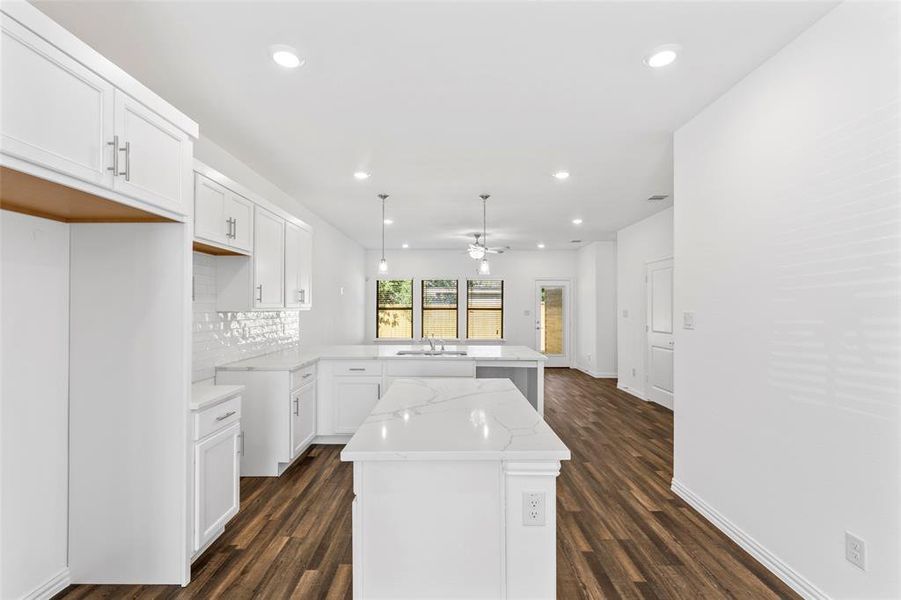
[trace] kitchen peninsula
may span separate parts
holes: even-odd
[[[377,404],[342,452],[342,460],[354,462],[353,543],[353,597],[552,598],[556,592],[556,481],[561,461],[570,459],[569,450],[508,379],[446,379],[398,379]]]
[[[312,443],[347,443],[381,398],[399,378],[458,378],[471,380],[493,378],[508,379],[541,417],[544,407],[544,355],[524,346],[490,345],[453,345],[433,352],[429,346],[413,345],[347,345],[314,347],[285,350],[227,364],[217,367],[216,384],[246,385],[243,400],[244,451],[240,473],[249,476],[278,476]]]

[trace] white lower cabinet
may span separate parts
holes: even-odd
[[[334,376],[332,403],[334,407],[334,432],[340,434],[350,434],[355,433],[357,429],[369,415],[381,396],[382,384],[382,377],[364,376]]]
[[[313,440],[316,433],[316,389],[315,380],[294,391],[291,398],[291,429],[290,434],[292,459],[297,456],[306,449]]]
[[[211,434],[194,444],[194,542],[193,549],[195,553],[204,548],[222,532],[226,523],[238,512],[240,503],[239,485],[242,438],[240,422],[236,422]]]

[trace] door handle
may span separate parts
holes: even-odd
[[[113,161],[112,166],[108,167],[107,166],[107,170],[112,171],[114,177],[119,175],[118,168],[119,139],[118,135],[114,135],[112,142],[107,142],[107,146],[108,145],[113,147]]]
[[[117,173],[120,175],[124,175],[126,181],[130,181],[130,142],[126,141],[125,147],[116,149],[120,152],[125,152],[125,170]],[[118,159],[117,162],[117,169],[118,167]]]

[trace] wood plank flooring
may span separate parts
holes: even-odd
[[[601,598],[758,599],[799,597],[671,492],[673,420],[671,411],[636,399],[616,389],[614,380],[597,380],[569,369],[546,369],[546,419],[572,451],[573,460],[564,463],[558,483],[558,597],[562,599]],[[102,598],[114,599],[251,598],[351,598],[351,533],[352,467],[339,461],[339,446],[315,446],[280,478],[243,478],[241,482],[241,511],[222,535],[193,566],[190,586],[130,586],[88,585],[72,586],[55,597],[68,600]]]

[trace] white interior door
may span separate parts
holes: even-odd
[[[536,349],[548,357],[546,367],[570,367],[570,285],[568,280],[537,280],[535,296],[536,338]]]
[[[647,398],[655,402],[673,410],[673,355],[674,351],[673,332],[673,259],[666,259],[649,263],[646,268],[647,306]]]

